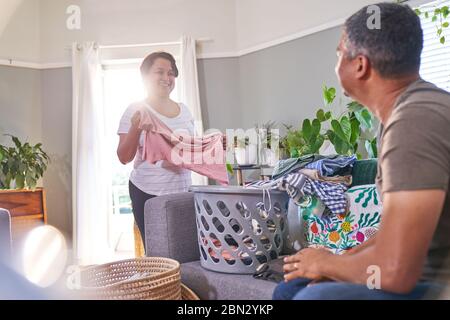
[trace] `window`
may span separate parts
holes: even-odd
[[[450,92],[450,28],[444,29],[442,35],[444,35],[446,39],[445,44],[441,44],[437,35],[437,31],[436,22],[431,22],[431,13],[428,19],[422,13],[421,18],[422,26],[424,33],[424,49],[422,55],[422,63],[420,73],[423,79],[435,84],[439,87],[444,89]],[[436,5],[440,7],[445,5],[450,6],[450,0],[446,0],[444,1],[434,1],[418,8],[423,12],[429,12],[434,11]]]
[[[125,165],[121,164],[116,153],[119,137],[117,134],[118,125],[122,115],[128,106],[133,102],[145,99],[146,95],[142,82],[139,67],[140,63],[124,64],[104,65],[103,79],[104,101],[106,108],[109,112],[106,120],[107,136],[111,138],[108,142],[108,158],[112,160],[111,198],[113,210],[109,216],[109,225],[110,243],[111,247],[115,249],[116,258],[122,258],[124,259],[134,257],[134,239],[133,228],[134,220],[128,188],[128,180],[133,167],[132,163]],[[178,91],[174,90],[171,98],[178,102]]]

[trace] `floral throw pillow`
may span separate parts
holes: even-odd
[[[307,247],[321,247],[326,248],[335,253],[340,254],[349,249],[366,241],[374,235],[378,230],[381,218],[382,207],[379,195],[374,184],[351,187],[346,193],[349,201],[349,209],[345,215],[335,215],[326,209],[322,216],[314,214],[316,206],[320,206],[317,201],[311,201],[307,207],[299,207],[299,214],[303,217],[304,225],[304,245]]]

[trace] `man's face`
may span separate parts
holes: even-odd
[[[348,57],[348,51],[345,45],[346,34],[344,32],[341,37],[339,44],[336,51],[338,60],[335,69],[335,71],[341,86],[343,89],[345,95],[349,97],[351,96],[353,79],[352,72],[352,61],[346,57]]]

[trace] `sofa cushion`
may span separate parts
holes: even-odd
[[[326,213],[320,217],[314,214],[314,209],[312,206],[304,208],[299,207],[299,215],[303,217],[304,223],[305,246],[316,246],[328,248],[335,253],[339,254],[366,241],[378,231],[381,219],[382,207],[375,185],[354,186],[347,191],[350,206],[346,215],[335,215]]]
[[[197,239],[197,230],[194,203],[194,197],[193,193],[179,193],[160,196],[149,199],[145,205],[145,230],[146,252],[147,256],[165,257],[177,260],[181,263],[195,261],[200,258],[200,254]]]
[[[195,292],[202,300],[271,300],[273,291],[276,287],[277,283],[271,281],[256,279],[251,275],[228,274],[215,272],[207,270],[201,267],[200,261],[195,261],[181,264],[181,274],[182,282]]]
[[[352,179],[353,183],[352,186],[364,185],[369,184],[374,184],[377,172],[377,159],[368,159],[366,160],[360,160],[356,161],[353,167],[352,172]]]

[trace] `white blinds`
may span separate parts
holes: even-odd
[[[418,8],[423,12],[427,11],[430,12],[429,18],[425,18],[424,14],[421,15],[422,26],[424,33],[424,49],[422,55],[422,63],[420,73],[423,79],[433,83],[442,88],[450,92],[450,28],[444,28],[442,35],[444,35],[446,39],[445,44],[441,44],[437,35],[436,22],[431,21],[432,14],[431,13],[435,9],[434,5],[437,4],[441,7],[445,5],[450,6],[450,0],[431,2]]]

